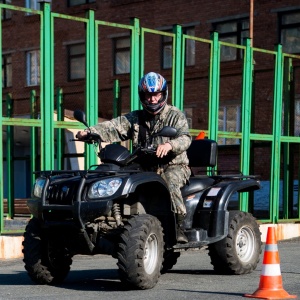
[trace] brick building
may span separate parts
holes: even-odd
[[[174,24],[180,24],[185,34],[209,40],[212,31],[217,31],[221,41],[236,44],[243,44],[244,38],[249,37],[250,25],[249,0],[204,1],[200,0],[174,0],[170,1],[144,0],[76,0],[60,1],[52,0],[50,9],[58,14],[80,18],[84,18],[88,9],[94,10],[96,20],[129,25],[133,17],[138,18],[142,27],[160,31],[171,32]],[[39,75],[40,15],[16,10],[4,10],[2,19],[3,83],[3,95],[11,93],[14,100],[14,115],[29,115],[29,94],[31,90],[36,90],[39,96]],[[85,73],[85,23],[64,18],[54,18],[54,56],[55,70],[54,75],[55,87],[62,87],[64,98],[64,109],[71,110],[84,107],[86,78]],[[129,65],[130,31],[119,27],[99,26],[99,117],[111,118],[113,113],[112,98],[112,89],[114,80],[118,79],[120,83],[122,104],[122,113],[128,111],[130,106]],[[254,4],[253,47],[273,51],[276,44],[281,43],[285,53],[300,54],[300,7],[299,0],[256,0]],[[209,44],[204,42],[189,40],[185,48],[185,56],[184,109],[189,119],[191,128],[202,130],[208,130],[208,112],[210,49]],[[238,48],[222,46],[221,51],[219,129],[223,131],[240,132],[243,60],[243,51]],[[259,51],[254,53],[253,127],[252,132],[260,134],[272,134],[273,89],[274,77],[274,55]],[[167,36],[145,33],[145,72],[156,71],[162,74],[170,83],[172,64],[172,48],[171,39]],[[239,170],[239,140],[232,138],[219,138],[219,144],[226,146],[220,149],[220,163],[225,170]],[[270,142],[257,142],[253,149],[253,172],[268,180],[270,167]],[[292,97],[293,101],[294,120],[290,135],[300,135],[300,79],[299,60],[293,60],[294,76]],[[39,1],[3,0],[3,3],[24,7],[39,9]],[[295,155],[298,162],[298,151]]]

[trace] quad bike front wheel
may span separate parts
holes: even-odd
[[[163,261],[161,273],[163,274],[167,272],[167,271],[172,269],[175,264],[176,266],[177,261],[180,256],[180,252],[174,252],[174,250],[173,249],[169,250],[166,249],[164,253],[164,259]]]
[[[121,234],[117,252],[118,264],[120,279],[125,286],[130,288],[145,289],[152,289],[156,284],[160,276],[160,271],[162,266],[164,246],[163,237],[163,231],[159,221],[156,217],[145,214],[144,215],[134,216],[128,220],[128,222],[124,227],[123,233]]]
[[[238,211],[229,211],[229,218],[228,235],[220,241],[209,245],[208,247],[212,265],[217,273],[224,274],[234,274],[238,275],[251,273],[257,266],[261,252],[261,235],[258,224],[253,216],[249,213]]]
[[[24,263],[29,276],[35,283],[42,284],[54,284],[61,283],[69,273],[72,262],[72,256],[59,244],[55,243],[55,237],[50,238],[42,234],[40,223],[38,219],[32,218],[26,227],[24,235],[23,247]]]

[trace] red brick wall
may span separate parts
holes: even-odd
[[[155,29],[173,25],[195,23],[195,31],[197,37],[209,39],[212,28],[211,21],[217,19],[228,18],[249,13],[249,1],[224,0],[209,1],[195,0],[149,1],[137,0],[133,1],[125,0],[97,1],[93,4],[68,8],[65,1],[53,0],[51,5],[54,12],[80,17],[84,17],[88,8],[95,9],[96,19],[109,22],[114,22],[122,24],[130,24],[130,17],[136,17],[140,19],[140,25],[151,29]],[[29,93],[32,88],[36,89],[39,96],[39,87],[25,87],[25,51],[39,48],[40,16],[25,16],[24,12],[14,11],[12,19],[3,22],[3,51],[12,53],[13,79],[13,88],[4,89],[4,93],[12,92],[14,100],[19,102],[15,107],[15,114],[29,113]],[[67,65],[67,45],[71,42],[85,40],[85,24],[68,20],[56,18],[54,22],[55,30],[55,86],[63,88],[64,94],[64,104],[66,109],[84,108],[84,102],[85,80],[68,82]],[[99,117],[110,118],[113,112],[112,103],[112,88],[114,79],[119,79],[122,92],[122,111],[128,111],[130,103],[129,75],[120,75],[116,77],[113,73],[112,36],[129,31],[123,29],[99,26]],[[193,127],[203,130],[208,128],[209,62],[209,44],[197,42],[196,51],[196,65],[192,67],[186,67],[185,72],[184,107],[193,109]],[[253,133],[272,134],[272,128],[274,56],[255,52],[255,76],[254,104],[253,111],[255,117],[253,123]],[[277,14],[271,10],[300,6],[299,0],[279,0],[267,1],[261,0],[255,2],[254,35],[253,45],[258,48],[273,50],[274,46],[278,42],[277,21]],[[220,97],[220,104],[233,102],[240,103],[242,86],[242,62],[223,63],[221,68]],[[147,33],[145,48],[145,72],[152,70],[160,72],[170,81],[171,77],[171,70],[161,70],[160,63],[160,38]],[[225,169],[239,166],[239,159],[237,155],[232,155],[231,149],[219,153],[224,156],[219,161],[223,164]],[[265,175],[265,168],[269,168],[265,154],[257,154],[255,171]],[[24,0],[15,0],[14,5],[24,6]],[[299,77],[296,87],[296,93],[300,94]],[[172,91],[170,87],[170,96]]]

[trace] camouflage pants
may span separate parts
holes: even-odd
[[[184,165],[170,165],[161,175],[169,187],[171,198],[176,215],[177,214],[185,215],[186,213],[186,208],[183,201],[180,188],[184,186],[189,178],[191,174],[191,172],[188,166]]]

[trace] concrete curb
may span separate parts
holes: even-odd
[[[21,258],[23,257],[22,250],[22,246],[23,236],[0,236],[0,259],[10,259]],[[275,230],[278,241],[283,240],[300,237],[300,224],[287,223],[285,224],[260,224],[260,227],[262,242],[266,242],[267,229],[271,226],[276,228]]]
[[[0,236],[0,259],[9,259],[20,258],[23,256],[22,251],[22,246],[23,236]]]
[[[300,223],[286,223],[282,224],[260,224],[260,229],[262,236],[261,235],[262,242],[266,242],[266,238],[267,232],[268,227],[275,227],[275,231],[276,235],[278,241],[290,239],[298,237],[300,237]]]

